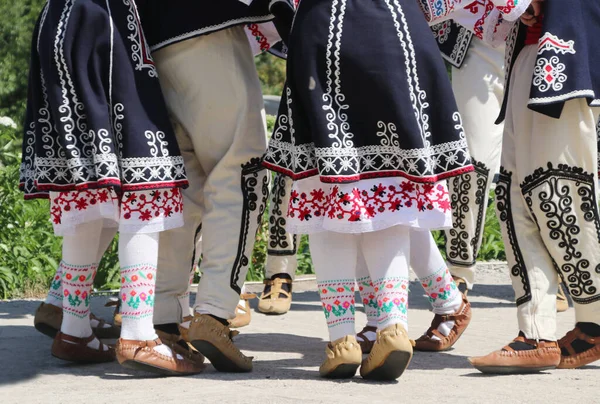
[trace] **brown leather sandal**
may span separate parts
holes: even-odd
[[[377,339],[371,340],[366,336],[365,332],[370,332],[377,333],[377,327],[369,326],[365,326],[360,332],[356,334],[357,341],[361,348],[363,354],[369,354],[371,351]],[[358,340],[359,336],[362,340]]]
[[[122,323],[122,318],[120,312],[121,302],[120,298],[116,300],[112,300],[108,301],[105,305],[105,307],[115,307],[113,315],[113,322],[114,326],[119,327],[121,327]]]
[[[271,290],[267,293],[263,292],[259,299],[258,310],[262,313],[266,314],[279,315],[287,313],[290,310],[292,301],[292,295],[291,290],[293,283],[291,279],[275,277],[274,279],[267,279],[263,281],[265,288],[269,286]],[[290,284],[290,292],[288,292],[282,288],[283,284]]]
[[[98,326],[92,328],[95,335],[100,339],[116,339],[120,337],[121,327],[113,325],[107,322],[103,319],[99,318],[92,313],[91,312],[90,318],[99,322]],[[109,327],[104,327],[105,325],[109,325]]]
[[[181,335],[171,334],[159,330],[155,330],[160,340],[166,345],[174,352],[182,357],[199,365],[204,365],[205,357],[189,344],[185,341]]]
[[[462,296],[462,303],[459,309],[454,313],[450,315],[435,315],[430,327],[422,337],[415,340],[414,349],[418,351],[444,351],[449,349],[456,343],[471,321],[471,306],[464,294]],[[439,325],[448,321],[454,321],[455,323],[448,336],[445,336],[438,331]],[[433,338],[435,335],[436,339]]]
[[[88,346],[88,344],[98,338],[93,334],[86,338],[81,338],[70,336],[59,331],[54,340],[51,351],[52,355],[57,358],[71,362],[82,363],[101,363],[115,361],[115,350],[111,347],[99,342],[99,348],[95,349]]]
[[[591,337],[586,334],[577,326],[557,342],[561,350],[561,359],[558,368],[563,369],[573,369],[581,367],[596,361],[600,359],[600,337]],[[577,353],[573,347],[573,342],[577,340],[585,341],[591,347],[583,352]],[[565,350],[569,355],[564,355]]]
[[[249,300],[257,297],[257,294],[241,294],[240,296],[241,300],[244,300],[244,307],[238,304],[236,308],[236,317],[228,322],[231,328],[239,328],[244,327],[250,324],[251,320],[251,310]]]
[[[119,363],[123,366],[130,369],[145,371],[157,374],[171,376],[180,376],[191,375],[200,373],[205,369],[205,365],[190,361],[186,359],[163,355],[158,352],[154,349],[157,345],[162,345],[162,341],[158,337],[156,340],[150,341],[127,340],[119,339],[116,346],[116,356]]]

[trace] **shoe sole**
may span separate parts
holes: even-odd
[[[512,366],[475,366],[476,369],[485,374],[498,374],[502,375],[515,374],[526,374],[537,373],[549,370],[556,369],[558,366],[550,366],[531,368],[527,368]]]
[[[360,374],[364,379],[369,380],[390,381],[398,379],[403,373],[409,365],[412,358],[412,353],[405,351],[392,351],[386,358],[382,364],[365,375]]]
[[[57,355],[53,353],[50,354],[55,358],[65,361],[82,365],[88,364],[92,364],[107,363],[113,362],[117,359],[113,357],[112,359],[101,360],[89,360],[73,358],[63,357]]]
[[[36,323],[38,324],[34,324],[35,329],[41,333],[53,339],[55,338],[59,330],[56,329],[46,324],[42,323]]]
[[[208,359],[216,370],[220,372],[233,373],[242,373],[251,372],[252,368],[248,369],[239,366],[225,355],[221,351],[208,341],[200,340],[196,340],[191,342],[194,348],[201,353],[204,357]]]
[[[352,378],[355,376],[360,364],[341,364],[334,369],[330,372],[321,376],[327,379],[345,379]]]
[[[142,371],[159,375],[166,376],[187,376],[197,374],[201,372],[183,373],[151,365],[146,363],[140,362],[133,360],[126,360],[120,364],[127,369]]]

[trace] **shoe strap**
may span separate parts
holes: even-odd
[[[75,337],[61,332],[59,337],[61,340],[70,342],[74,344],[82,345],[86,345],[96,339],[96,336],[92,333],[89,337],[83,338]]]

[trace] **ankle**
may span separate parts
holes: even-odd
[[[168,334],[180,335],[180,332],[177,323],[169,323],[165,324],[156,324],[154,325],[154,329]]]

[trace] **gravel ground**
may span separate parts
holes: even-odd
[[[536,375],[498,376],[482,375],[470,366],[466,357],[487,353],[502,346],[517,334],[517,329],[513,296],[505,265],[498,263],[481,266],[478,275],[478,284],[469,296],[473,306],[474,318],[469,328],[453,350],[445,353],[416,353],[407,371],[398,381],[382,383],[365,382],[359,376],[347,381],[328,381],[318,378],[318,368],[324,357],[324,349],[327,333],[314,281],[309,278],[297,283],[291,312],[283,316],[266,316],[254,311],[251,325],[243,329],[236,341],[244,352],[255,357],[254,370],[251,374],[220,374],[210,366],[204,374],[185,378],[156,378],[124,369],[115,363],[103,365],[74,365],[57,360],[50,355],[51,340],[37,332],[33,327],[33,313],[40,301],[34,300],[0,302],[0,403],[186,403],[246,403],[250,402],[273,403],[378,403],[393,402],[424,403],[552,403],[577,401],[585,403],[599,402],[600,380],[596,364],[577,370],[555,370]],[[426,329],[432,317],[419,284],[412,281],[410,301],[410,336],[415,338]],[[572,327],[574,316],[573,309],[558,315],[559,337]],[[102,307],[105,297],[95,297],[93,301],[94,313],[110,319],[110,311]],[[357,328],[361,329],[366,317],[361,312],[357,316]],[[249,285],[249,290],[260,290],[261,285]]]

